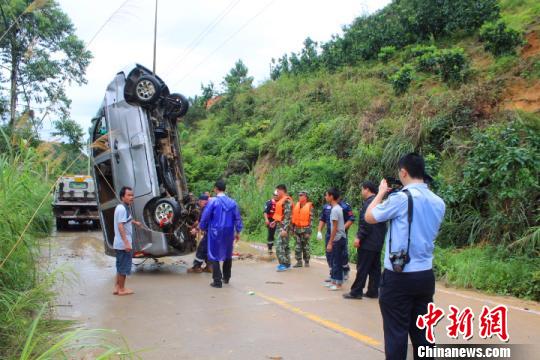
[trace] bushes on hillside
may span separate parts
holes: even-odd
[[[271,68],[271,78],[275,80],[282,74],[298,74],[318,70],[321,66],[332,71],[343,65],[355,65],[361,61],[378,58],[383,62],[388,60],[393,54],[393,49],[400,49],[411,44],[445,36],[453,36],[458,32],[470,34],[476,30],[486,21],[493,21],[499,18],[499,8],[497,0],[404,0],[398,1],[394,0],[383,9],[371,15],[358,17],[350,26],[344,28],[343,36],[333,36],[331,40],[320,45],[320,55],[318,55],[317,44],[308,38],[304,44],[304,49],[297,54],[285,55],[276,61],[273,60]]]
[[[396,95],[401,95],[407,91],[413,79],[413,67],[409,64],[405,65],[393,75],[390,78],[394,91]]]
[[[378,55],[378,59],[384,63],[387,63],[390,59],[391,57],[395,55],[396,51],[396,48],[393,46],[386,46],[382,48],[381,49]]]
[[[523,43],[523,37],[521,33],[513,29],[507,27],[503,21],[496,22],[491,22],[484,24],[480,30],[480,39],[484,44],[485,50],[491,52],[493,55],[498,56],[515,53],[515,48]]]
[[[434,46],[418,46],[411,49],[410,53],[416,64],[416,68],[420,71],[437,74],[440,75],[442,81],[455,84],[464,82],[466,78],[468,69],[468,60],[463,48],[438,49]]]
[[[466,158],[456,176],[463,179],[451,185],[443,183],[441,187],[442,195],[447,202],[450,212],[441,234],[441,241],[460,245],[483,240],[496,244],[508,244],[521,238],[529,226],[533,226],[537,221],[540,211],[537,200],[540,196],[540,186],[537,181],[540,176],[540,144],[537,128],[518,121],[514,121],[507,124],[495,125],[474,132],[470,148]]]
[[[460,83],[465,81],[468,64],[466,56],[462,48],[453,48],[451,49],[444,49],[439,51],[437,57],[438,69],[437,69],[443,81],[449,83]]]

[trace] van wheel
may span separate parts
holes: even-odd
[[[159,96],[159,83],[156,78],[150,75],[142,76],[136,81],[134,91],[135,96],[138,102],[145,105],[154,103]]]
[[[187,112],[189,107],[189,103],[187,99],[182,95],[178,93],[175,93],[170,95],[165,98],[165,115],[171,119],[175,119],[184,116]]]
[[[159,227],[163,227],[171,225],[179,218],[180,214],[180,207],[178,203],[174,199],[170,198],[162,198],[156,202],[154,208],[152,212],[154,221]]]

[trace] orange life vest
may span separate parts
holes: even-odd
[[[310,213],[312,205],[312,202],[306,202],[303,207],[300,205],[300,201],[294,205],[292,213],[292,221],[293,225],[300,227],[306,227],[310,226]]]
[[[292,204],[292,199],[290,196],[286,195],[280,200],[276,202],[275,211],[273,218],[276,221],[280,222],[283,220],[284,216],[284,205],[285,201],[289,200]]]

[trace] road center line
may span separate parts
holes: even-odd
[[[335,331],[341,333],[370,346],[370,347],[382,353],[382,350],[376,347],[381,345],[381,342],[369,336],[360,333],[329,320],[324,319],[312,313],[307,312],[286,302],[286,301],[263,294],[256,291],[256,295],[268,301],[294,313],[310,320],[322,326]]]

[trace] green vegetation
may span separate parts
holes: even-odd
[[[453,248],[436,248],[434,264],[438,277],[450,285],[468,288],[473,288],[505,295],[512,295],[527,298],[540,299],[540,271],[537,258],[529,256],[516,254],[503,247],[485,246],[479,246],[459,249]]]
[[[95,358],[132,357],[121,349],[126,347],[116,334],[101,330],[74,329],[75,323],[54,320],[55,285],[69,277],[69,271],[52,270],[40,250],[45,245],[41,239],[48,236],[52,226],[51,199],[49,194],[57,177],[66,170],[85,171],[86,165],[83,161],[72,162],[81,157],[83,131],[69,116],[70,101],[64,90],[68,83],[82,84],[86,81],[84,76],[91,57],[84,44],[75,34],[75,27],[56,1],[11,0],[0,5],[0,66],[4,69],[0,78],[2,89],[0,96],[0,219],[0,331],[0,359],[49,359],[93,356]],[[55,136],[61,136],[67,143],[51,143],[40,141],[39,134],[43,120],[48,114],[54,117]],[[44,110],[37,114],[36,107]]]
[[[480,30],[480,40],[485,43],[484,47],[486,51],[490,51],[493,55],[498,56],[506,54],[515,54],[515,48],[523,43],[522,35],[517,31],[513,29],[507,28],[506,24],[502,21],[486,23]]]
[[[383,176],[395,176],[397,159],[411,150],[422,153],[435,180],[433,189],[445,199],[448,210],[439,236],[436,264],[438,275],[451,284],[540,300],[538,290],[540,243],[539,219],[540,114],[504,110],[509,81],[520,74],[534,84],[539,55],[522,58],[516,55],[506,55],[484,64],[482,59],[492,59],[479,40],[479,29],[486,22],[498,21],[500,16],[515,29],[508,16],[514,9],[508,1],[501,2],[502,14],[496,1],[452,1],[452,11],[447,11],[450,1],[398,1],[373,15],[356,19],[342,34],[319,46],[309,38],[300,53],[283,56],[272,64],[271,79],[254,89],[245,70],[239,77],[237,65],[225,78],[241,85],[232,93],[225,85],[218,101],[207,111],[201,98],[194,100],[189,120],[180,127],[189,183],[195,192],[208,191],[216,178],[227,177],[230,191],[242,207],[249,240],[264,241],[262,207],[277,183],[286,183],[293,194],[302,189],[308,190],[317,207],[321,207],[323,191],[330,186],[336,186],[345,191],[345,198],[355,207],[360,207],[359,183],[366,179],[377,181]],[[534,6],[525,1],[515,4],[522,17]],[[474,272],[466,261],[477,256],[481,261]],[[313,241],[314,252],[323,255],[323,245]],[[521,265],[519,282],[510,273]],[[540,25],[531,22],[529,31],[540,31]],[[480,272],[490,273],[492,277],[482,278]],[[485,271],[496,266],[498,271]]]

